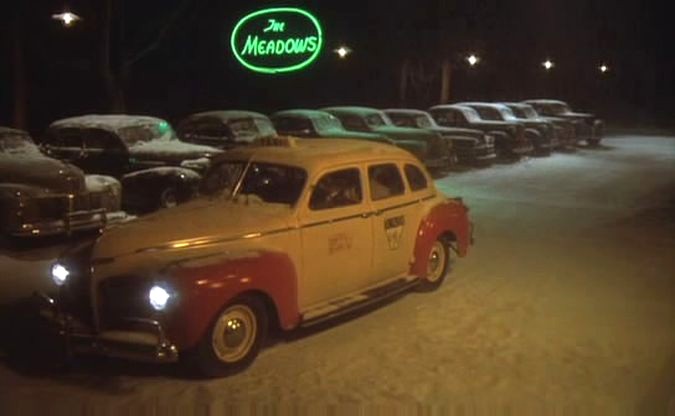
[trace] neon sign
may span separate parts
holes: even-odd
[[[237,60],[245,67],[252,71],[271,74],[296,71],[306,67],[316,60],[323,45],[323,34],[319,21],[309,12],[296,8],[285,7],[264,9],[252,13],[239,20],[232,32],[230,42],[232,51]]]

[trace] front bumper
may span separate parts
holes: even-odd
[[[67,356],[86,354],[91,354],[137,361],[157,363],[166,363],[178,361],[178,348],[168,340],[160,322],[151,319],[137,318],[125,318],[125,329],[95,331],[78,321],[73,317],[61,311],[57,301],[44,293],[36,292],[35,296],[41,316],[49,321],[52,331],[57,333],[65,348]]]
[[[128,216],[124,211],[108,212],[103,208],[94,210],[67,212],[63,219],[53,220],[22,221],[8,231],[8,234],[15,237],[48,236],[62,234],[67,234],[78,231],[100,229],[104,228],[109,224],[122,221]]]

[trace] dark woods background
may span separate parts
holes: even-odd
[[[0,125],[15,125],[39,133],[54,119],[85,113],[121,112],[158,115],[173,121],[192,112],[209,109],[249,109],[267,112],[294,107],[315,107],[338,104],[360,104],[378,107],[406,106],[424,108],[441,101],[442,70],[445,66],[450,101],[470,99],[515,100],[533,97],[556,97],[570,101],[576,108],[592,110],[619,124],[675,125],[675,69],[672,26],[666,2],[618,2],[610,0],[500,0],[276,1],[228,0],[12,0],[0,26],[2,63],[0,70]],[[236,62],[229,49],[229,34],[239,17],[258,8],[284,5],[301,6],[317,14],[325,31],[325,49],[317,62],[302,72],[275,76],[250,73]],[[68,29],[51,19],[51,15],[68,8],[85,19]],[[341,60],[331,50],[343,43],[355,50],[347,59]],[[471,51],[483,58],[478,66],[470,70],[463,59]],[[548,74],[540,64],[548,57],[557,64]],[[602,76],[597,67],[604,61],[612,68]]]

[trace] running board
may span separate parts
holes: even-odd
[[[352,295],[319,305],[302,314],[300,326],[305,327],[315,325],[334,318],[366,307],[375,303],[409,290],[419,284],[419,279],[415,276],[407,276],[357,294]]]

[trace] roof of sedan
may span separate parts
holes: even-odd
[[[425,111],[416,109],[404,108],[397,108],[393,109],[387,109],[381,110],[388,114],[392,114],[411,115],[427,115],[429,114]]]
[[[97,128],[113,131],[118,129],[127,127],[152,124],[168,123],[162,119],[150,116],[127,115],[121,114],[111,115],[107,115],[86,115],[73,117],[57,120],[50,125],[50,128],[60,127]]]
[[[223,154],[214,157],[214,162],[222,160],[247,160],[251,159],[262,162],[275,163],[302,167],[308,170],[312,170],[325,166],[329,166],[372,160],[386,160],[399,159],[416,160],[410,153],[396,146],[363,140],[323,138],[319,139],[304,139],[292,137],[282,137],[261,142],[267,144],[242,147],[233,149]]]
[[[188,119],[193,119],[206,117],[219,119],[223,121],[226,121],[234,119],[251,118],[260,118],[267,119],[268,117],[261,113],[251,111],[241,110],[213,110],[192,114],[185,118]]]
[[[28,133],[27,132],[22,130],[9,127],[1,126],[0,127],[0,135],[10,134],[17,135],[15,134],[22,135],[28,135]]]
[[[550,99],[530,99],[528,100],[524,100],[523,103],[527,104],[531,103],[546,104],[544,105],[553,104],[561,104],[565,105],[566,103],[560,100]]]
[[[429,110],[430,111],[437,109],[454,109],[465,110],[469,110],[476,111],[471,108],[471,107],[464,104],[456,103],[454,104],[443,104],[430,107]]]
[[[294,117],[317,118],[329,116],[332,117],[332,115],[326,111],[307,109],[287,109],[289,110],[284,110],[273,113],[270,117]]]
[[[374,114],[379,114],[382,112],[378,109],[370,107],[354,106],[336,106],[332,107],[326,107],[319,110],[332,113],[355,114],[364,116]]]
[[[503,107],[504,105],[503,103],[489,102],[462,102],[458,103],[455,103],[458,105],[472,107],[489,107],[494,108]]]

